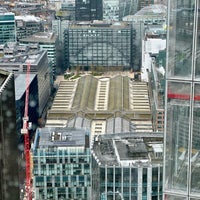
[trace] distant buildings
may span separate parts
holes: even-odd
[[[102,11],[102,1],[104,0],[75,0],[75,20],[78,21],[87,21],[98,20],[102,20],[103,15]]]
[[[69,1],[61,3],[61,7],[60,8],[56,13],[56,19],[65,20],[70,20],[75,21],[75,1],[74,3]]]
[[[46,199],[61,200],[59,199],[90,200],[91,198],[91,157],[89,145],[89,133],[86,129],[63,128],[42,128],[37,131],[35,138],[33,150],[33,189],[35,193],[35,199]]]
[[[19,157],[19,153],[17,144],[16,123],[15,95],[14,77],[13,73],[2,70],[0,70],[0,114],[0,153],[0,199],[5,200],[13,200],[20,199],[19,179],[18,162]]]
[[[162,170],[163,148],[162,134],[152,134],[147,132],[138,134],[134,133],[130,134],[123,133],[120,135],[115,136],[115,134],[107,135],[95,136],[91,149],[92,155],[92,199],[108,199],[141,200],[143,199],[162,200],[162,177],[163,175]]]
[[[59,44],[58,43],[58,38],[54,33],[50,32],[39,32],[25,38],[23,38],[19,40],[21,44],[32,45],[38,44],[40,49],[41,50],[45,50],[47,51],[47,55],[50,62],[50,64],[49,62],[52,71],[49,73],[51,73],[53,78],[55,78],[56,74],[57,54],[58,53],[57,50]]]
[[[121,21],[124,16],[133,14],[138,11],[137,10],[138,2],[135,0],[129,1],[131,0],[122,0],[124,1],[116,0],[103,0],[103,20],[114,21]]]
[[[135,13],[131,15],[127,15],[123,17],[123,21],[135,22],[134,23],[134,24],[138,23],[146,25],[165,25],[166,23],[167,12],[167,8],[165,5],[161,4],[156,4],[152,5],[146,6],[145,7],[139,10]]]
[[[15,18],[15,14],[7,11],[6,9],[1,8],[0,11],[0,44],[3,44],[7,42],[15,42],[16,40],[16,35]]]
[[[161,27],[150,28],[152,27],[150,25],[149,28],[146,28],[144,39],[142,41],[142,59],[141,76],[141,80],[149,83],[149,90],[151,106],[152,116],[153,127],[154,131],[164,131],[164,101],[165,97],[164,93],[165,89],[165,73],[166,69],[165,65],[166,59],[166,30]]]
[[[151,5],[155,4],[153,3],[159,0],[139,0],[138,3],[138,10],[139,10],[147,6]]]
[[[52,30],[54,33],[55,34],[58,36],[59,41],[63,44],[64,40],[64,30],[67,29],[70,23],[70,21],[68,20],[56,19],[52,21]]]
[[[34,34],[35,33],[41,32],[44,31],[44,27],[42,19],[38,17],[36,17],[32,15],[26,15],[22,16],[15,16],[16,29],[16,33],[17,41],[22,38],[25,38]]]
[[[129,24],[117,22],[115,23],[105,23],[101,21],[95,21],[94,23],[86,22],[77,22],[72,24],[65,30],[64,35],[64,48],[65,68],[76,68],[78,67],[87,70],[87,69],[92,70],[98,68],[108,71],[112,69],[119,69],[120,70],[134,68],[134,56],[135,46],[134,44],[135,32]]]
[[[184,0],[178,3],[172,0],[168,0],[169,5],[168,10],[169,15],[168,20],[168,34],[166,72],[166,93],[165,104],[166,118],[165,123],[166,129],[165,128],[164,164],[164,194],[163,199],[168,199],[172,200],[177,199],[183,199],[187,200],[200,198],[200,172],[199,168],[200,162],[200,128],[199,130],[200,114],[200,48],[199,44],[200,22],[199,2],[192,2]]]

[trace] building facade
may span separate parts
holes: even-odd
[[[67,27],[68,28],[70,22],[71,21],[67,20],[55,19],[57,20],[52,20],[52,30],[58,37],[59,43],[60,41],[63,45],[64,39],[64,31]]]
[[[44,26],[41,18],[33,16],[34,15],[29,15],[25,16],[15,16],[16,32],[16,37],[18,42],[19,40],[19,39],[28,37],[29,36],[34,34],[35,33],[44,31]]]
[[[155,0],[139,0],[138,3],[138,10],[139,10],[147,6],[152,5],[154,4]]]
[[[34,143],[33,152],[33,188],[35,195],[36,199],[49,199],[58,200],[63,199],[86,200],[90,200],[91,194],[91,158],[89,146],[89,137],[88,133],[85,129],[65,128],[57,128],[46,128],[38,129],[36,135]]]
[[[165,151],[164,160],[164,199],[173,200],[192,200],[200,199],[200,186],[199,181],[200,177],[199,164],[200,137],[199,130],[199,123],[200,119],[199,114],[200,108],[199,104],[200,98],[199,91],[200,93],[200,71],[199,64],[200,60],[199,47],[200,20],[199,15],[199,1],[178,1],[168,0],[168,35],[167,54],[166,89],[166,102],[165,143],[164,147]]]
[[[17,143],[16,124],[15,98],[14,79],[14,74],[0,69],[0,112],[1,110],[0,119],[1,128],[0,133],[0,199],[5,200],[11,200],[20,199],[19,178],[18,166],[19,154]]]
[[[38,112],[39,116],[41,116],[45,108],[52,89],[51,79],[52,75],[51,75],[50,71],[49,63],[46,51],[42,50],[41,51],[33,49],[29,49],[27,53],[26,49],[24,45],[21,49],[15,45],[12,45],[9,47],[4,48],[4,55],[0,60],[0,68],[8,71],[13,72],[16,74],[26,73],[27,65],[29,61],[31,63],[30,72],[32,74],[36,74],[37,76],[38,88],[38,97],[39,107]],[[34,45],[30,46],[34,48]]]
[[[85,21],[98,20],[102,20],[102,0],[75,0],[75,20],[78,21]]]
[[[46,50],[47,52],[47,54],[52,71],[51,72],[54,79],[56,75],[56,72],[57,58],[58,40],[58,36],[51,32],[38,32],[28,37],[20,39],[20,43],[27,45],[33,45],[38,44],[41,51],[42,50]]]
[[[151,134],[137,133],[130,134],[129,136],[122,132],[121,136],[110,135],[100,136],[95,136],[92,146],[92,199],[109,200],[141,200],[145,199],[152,200],[162,200],[162,175],[163,177],[162,168],[162,152],[163,144],[159,134],[158,133],[156,139],[151,138]]]
[[[15,19],[15,14],[10,12],[6,12],[4,9],[0,9],[0,44],[3,44],[7,42],[15,42],[16,40],[16,36]]]
[[[124,1],[118,0],[103,0],[103,20],[120,21],[121,21],[124,16],[129,15],[135,14],[137,11],[138,5],[138,1],[136,0],[122,0]]]
[[[113,67],[121,69],[128,69],[133,66],[135,45],[134,44],[135,31],[133,30],[131,26],[123,23],[119,23],[119,22],[111,24],[100,21],[95,23],[81,23],[71,24],[68,29],[65,30],[64,35],[64,44],[65,50],[64,54],[65,60],[65,67],[68,68],[80,67],[91,70],[97,67],[102,68],[105,70],[110,70],[110,67]]]

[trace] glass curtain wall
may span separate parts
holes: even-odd
[[[166,96],[166,109],[164,161],[164,200],[181,200],[185,199],[189,200],[200,199],[200,172],[199,168],[200,164],[200,128],[199,130],[200,119],[200,64],[199,66],[200,56],[199,42],[200,36],[200,21],[199,12],[200,0],[168,0],[168,33],[167,56]]]

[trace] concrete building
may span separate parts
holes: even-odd
[[[47,55],[51,65],[52,70],[51,74],[52,73],[53,78],[55,78],[56,74],[57,57],[58,39],[56,35],[54,33],[50,32],[38,32],[40,33],[35,33],[35,34],[29,37],[23,38],[19,40],[20,43],[28,45],[37,44],[39,44],[40,50],[45,50],[47,51]]]
[[[168,6],[168,33],[167,52],[166,85],[166,97],[165,105],[166,117],[165,126],[164,163],[164,199],[175,200],[184,200],[200,199],[200,186],[199,182],[200,178],[199,163],[200,159],[199,155],[200,145],[199,123],[200,119],[199,114],[200,108],[199,104],[200,96],[199,97],[200,87],[199,81],[200,73],[200,57],[199,38],[200,28],[199,1],[178,1],[178,3],[172,0],[168,0]]]
[[[162,200],[162,180],[163,172],[162,174],[163,144],[163,134],[141,133],[135,133],[129,134],[123,133],[119,135],[107,135],[95,136],[91,149],[92,155],[92,199],[111,200],[140,200],[144,199],[153,200]]]
[[[64,46],[65,68],[74,68],[78,67],[87,70],[87,69],[92,70],[96,68],[109,71],[115,69],[120,69],[118,70],[134,68],[134,60],[135,46],[134,44],[135,32],[129,24],[117,22],[115,23],[105,23],[102,21],[96,21],[92,23],[90,22],[85,22],[75,23],[71,24],[68,29],[65,30],[64,35]]]
[[[18,162],[19,158],[19,154],[17,142],[16,125],[16,121],[15,98],[15,91],[14,78],[14,74],[0,69],[0,112],[0,125],[1,129],[0,130],[0,199],[5,200],[13,200],[20,199],[19,179]]]
[[[102,10],[102,1],[104,0],[75,0],[75,20],[78,21],[85,21],[98,20],[102,20],[103,15]]]
[[[41,18],[33,16],[34,15],[26,15],[22,16],[23,15],[19,16],[15,16],[16,30],[16,37],[18,42],[20,38],[25,38],[34,34],[35,33],[41,32],[45,30],[44,29],[43,23]]]
[[[91,200],[91,157],[89,145],[89,133],[86,129],[64,128],[57,128],[46,128],[38,129],[35,138],[33,150],[33,188],[35,195],[35,199],[50,199],[57,200],[63,199],[86,200]]]
[[[3,44],[7,42],[15,42],[16,40],[16,35],[15,18],[15,14],[7,11],[6,9],[2,8],[0,10],[0,44]]]
[[[33,48],[38,47],[33,45],[29,47],[27,46],[21,46],[14,43],[6,44],[8,45],[3,48],[3,55],[4,55],[0,60],[0,68],[3,69],[7,70],[16,74],[26,73],[27,65],[30,61],[31,66],[30,71],[31,75],[32,73],[37,75],[38,89],[38,93],[39,109],[38,112],[40,117],[42,113],[43,113],[52,89],[52,86],[50,80],[51,76],[49,66],[47,55],[47,52],[43,50],[39,51],[38,49],[36,50]]]

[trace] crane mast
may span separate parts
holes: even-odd
[[[25,169],[26,171],[25,176],[26,174],[25,181],[25,194],[26,200],[32,200],[32,191],[31,178],[31,174],[30,157],[30,146],[29,129],[29,122],[28,124],[29,119],[28,112],[29,96],[29,92],[30,76],[30,63],[29,61],[27,65],[26,78],[26,87],[25,102],[25,106],[23,122],[23,127],[21,131],[22,134],[24,134],[24,145],[25,163]]]

